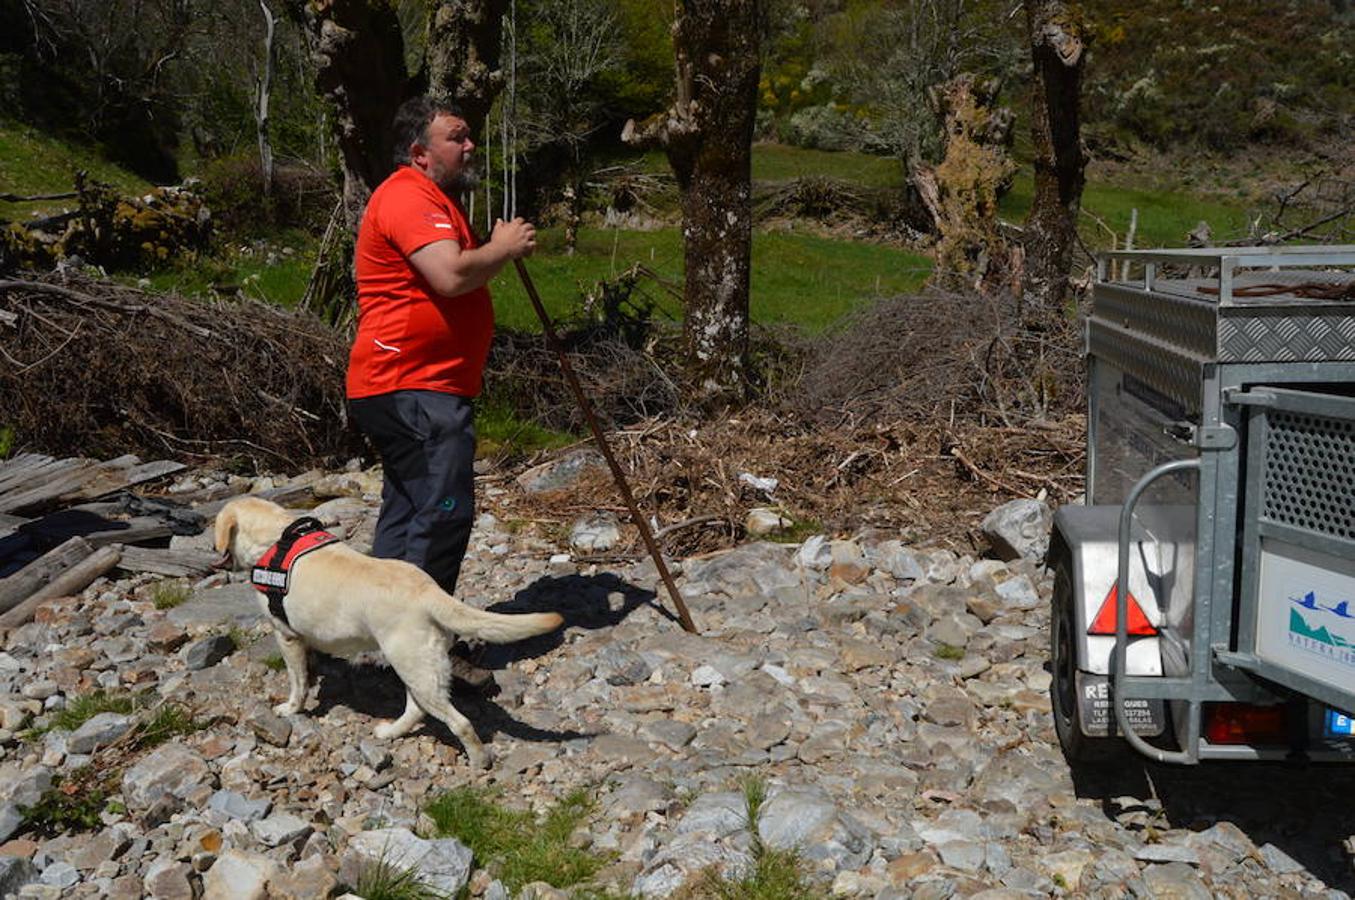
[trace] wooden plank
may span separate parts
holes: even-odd
[[[300,484],[285,485],[251,494],[238,494],[211,501],[194,507],[195,511],[210,519],[223,507],[232,500],[246,496],[252,496],[270,500],[282,506],[286,507],[296,501],[313,499],[312,484],[308,482]]]
[[[0,514],[0,540],[13,534],[22,526],[29,523],[31,520],[26,518],[4,514]],[[4,555],[0,555],[1,560]]]
[[[92,533],[85,536],[92,546],[98,547],[116,543],[132,545],[173,536],[173,528],[160,520],[148,517],[139,517],[127,521],[127,528],[106,530]]]
[[[50,505],[90,500],[183,470],[184,464],[168,460],[140,463],[137,457],[131,456],[105,463],[95,463],[85,460],[65,460],[61,466],[47,466],[34,480],[30,478],[9,491],[0,491],[0,514],[35,510]]]
[[[121,556],[121,548],[115,544],[95,550],[92,554],[64,572],[44,587],[24,599],[12,608],[0,615],[0,629],[11,630],[24,624],[31,619],[38,606],[44,601],[59,597],[76,595],[100,576],[115,568]]]
[[[172,461],[157,461],[142,464],[138,462],[133,466],[110,463],[100,464],[92,477],[76,491],[59,498],[62,502],[74,502],[93,499],[180,471],[186,468],[184,464]]]
[[[92,466],[86,465],[79,467],[68,468],[50,477],[39,479],[36,484],[28,483],[6,493],[0,495],[0,513],[15,513],[34,509],[43,505],[56,502],[62,495],[78,488],[89,477]]]
[[[219,558],[217,554],[209,550],[187,549],[158,549],[131,547],[124,547],[118,568],[128,572],[142,572],[164,575],[170,577],[204,577],[213,571],[213,567]]]
[[[74,566],[91,556],[95,549],[82,537],[74,537],[35,560],[14,574],[0,581],[0,611],[8,610],[33,594]]]
[[[167,537],[173,534],[173,527],[164,519],[154,516],[113,517],[93,508],[101,505],[92,503],[90,507],[73,507],[57,511],[34,521],[24,528],[23,532],[43,546],[54,546],[74,536],[83,536],[95,547],[113,543],[135,544]],[[115,515],[125,516],[121,504],[103,504]]]
[[[30,455],[13,462],[0,472],[0,495],[22,488],[30,488],[36,485],[45,483],[50,479],[85,463],[85,461],[73,459],[57,460],[47,457]]]

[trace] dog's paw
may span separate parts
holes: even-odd
[[[493,756],[491,752],[488,748],[483,748],[476,750],[467,750],[467,763],[473,769],[481,771],[487,770],[492,766],[493,760]]]
[[[374,736],[380,740],[388,740],[402,736],[405,731],[397,727],[396,722],[391,721],[389,722],[383,722],[375,726],[373,730]]]
[[[289,716],[294,715],[300,711],[300,704],[295,704],[288,702],[284,702],[273,707],[273,711],[276,715],[283,716]]]

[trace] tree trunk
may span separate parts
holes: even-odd
[[[462,108],[473,135],[483,139],[486,118],[503,82],[499,64],[503,17],[508,5],[506,0],[437,0],[431,12],[426,60],[429,95],[438,100],[455,102]]]
[[[271,83],[276,61],[275,34],[276,19],[264,0],[258,0],[265,20],[266,30],[264,45],[265,49],[265,58],[263,71],[259,81],[255,114],[258,139],[264,197],[271,196],[274,168],[269,125],[270,121],[269,110],[271,95]]]
[[[1072,253],[1077,238],[1076,227],[1084,183],[1086,158],[1080,136],[1079,111],[1080,89],[1085,60],[1086,24],[1069,6],[1058,0],[1029,0],[1025,3],[1034,67],[1032,111],[1035,181],[1034,198],[1025,229],[1025,274],[1022,290],[1022,316],[1028,320],[1058,314],[1067,292]]]
[[[502,80],[496,69],[505,0],[439,0],[430,13],[425,61],[419,72],[411,75],[406,68],[402,33],[395,5],[384,0],[287,0],[289,13],[303,25],[317,65],[316,85],[332,107],[343,173],[342,213],[348,234],[328,236],[302,304],[337,324],[352,320],[351,244],[371,193],[394,169],[392,120],[400,103],[426,89],[434,98],[460,103],[474,135],[481,135],[486,115]]]
[[[341,155],[345,220],[350,228],[356,229],[370,193],[393,169],[391,126],[394,111],[414,90],[416,83],[405,70],[403,39],[394,6],[379,0],[289,0],[289,9],[304,25],[317,66],[316,85],[335,113],[335,132]]]
[[[751,152],[760,64],[758,0],[678,0],[674,30],[677,98],[672,108],[638,127],[629,122],[622,139],[636,145],[662,143],[673,168],[682,198],[685,268],[684,335],[687,383],[697,401],[716,401],[740,396],[747,388],[752,217],[751,196]]]
[[[934,167],[919,166],[911,178],[935,224],[938,236],[932,282],[947,289],[990,292],[995,284],[1004,282],[1010,270],[1009,256],[998,228],[998,198],[1016,170],[1008,154],[1013,118],[1010,110],[997,104],[1000,87],[998,80],[963,74],[932,88],[929,100],[942,123],[946,141],[944,159]]]

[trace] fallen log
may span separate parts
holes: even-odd
[[[67,570],[42,588],[0,615],[0,630],[8,631],[27,623],[41,603],[59,597],[75,595],[116,566],[121,558],[121,547],[116,544],[96,550],[83,560]]]
[[[212,551],[193,549],[154,549],[125,546],[117,568],[125,572],[158,574],[169,577],[203,577],[213,572],[213,565],[218,559],[218,555]]]
[[[13,608],[68,570],[82,562],[94,553],[94,548],[84,538],[77,536],[66,541],[10,576],[0,580],[0,613]]]

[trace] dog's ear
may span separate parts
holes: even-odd
[[[237,525],[237,511],[233,505],[228,505],[219,512],[215,520],[214,545],[217,552],[224,554],[229,551]]]

